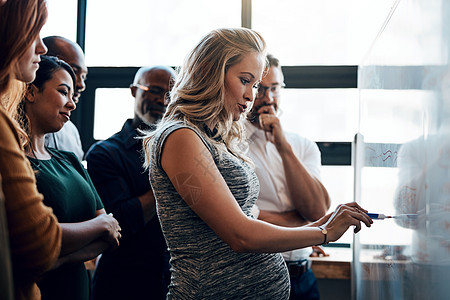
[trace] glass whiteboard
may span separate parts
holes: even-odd
[[[449,63],[450,43],[450,2],[443,0],[395,0],[384,23],[359,69],[358,76],[360,120],[354,146],[355,200],[371,212],[398,217],[375,221],[370,229],[363,230],[354,237],[353,286],[353,299],[448,299],[450,292],[450,67]]]

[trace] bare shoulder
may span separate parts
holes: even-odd
[[[201,139],[194,130],[187,128],[180,128],[169,135],[166,140],[162,149],[161,164],[164,170],[167,172],[166,168],[176,163],[179,167],[184,166],[186,167],[199,159],[212,159],[212,157]]]
[[[190,148],[205,147],[203,143],[198,135],[194,130],[187,128],[181,128],[176,130],[169,135],[164,143],[164,151],[170,150],[174,150],[178,152],[186,152],[186,147]]]

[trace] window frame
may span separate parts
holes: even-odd
[[[82,93],[80,102],[72,115],[72,120],[79,130],[85,153],[96,141],[93,136],[94,128],[95,102],[95,92],[97,88],[127,88],[133,80],[138,67],[88,67],[88,78],[86,82],[86,90]],[[315,88],[357,88],[357,82],[358,66],[352,65],[344,65],[340,66],[281,66],[285,77],[286,88],[300,88],[304,89]],[[351,142],[316,142],[322,154],[322,165],[351,165]],[[85,48],[86,14],[87,0],[78,0],[77,27],[77,42],[84,51]],[[242,23],[242,27],[251,28],[252,10],[252,0],[242,0],[242,13],[241,17]]]

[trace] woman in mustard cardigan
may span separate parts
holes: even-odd
[[[61,240],[61,229],[51,209],[42,204],[42,195],[37,191],[34,173],[24,154],[21,142],[20,131],[8,112],[15,112],[25,90],[25,83],[33,81],[41,55],[45,54],[47,50],[39,36],[40,31],[47,18],[46,0],[0,0],[0,7],[0,151],[0,174],[5,203],[5,209],[7,222],[14,286],[15,299],[40,299],[40,293],[35,281],[54,264],[59,255]]]

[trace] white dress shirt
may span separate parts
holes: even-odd
[[[274,212],[285,212],[295,210],[295,207],[290,198],[281,157],[274,145],[266,140],[264,131],[259,129],[246,120],[245,123],[247,138],[249,149],[247,154],[253,161],[255,165],[255,171],[260,182],[260,191],[256,205],[259,209]],[[310,174],[320,180],[321,154],[317,145],[313,142],[296,134],[285,132],[286,138],[292,148],[295,155]],[[281,253],[286,261],[293,261],[308,258],[312,248],[307,248]]]

